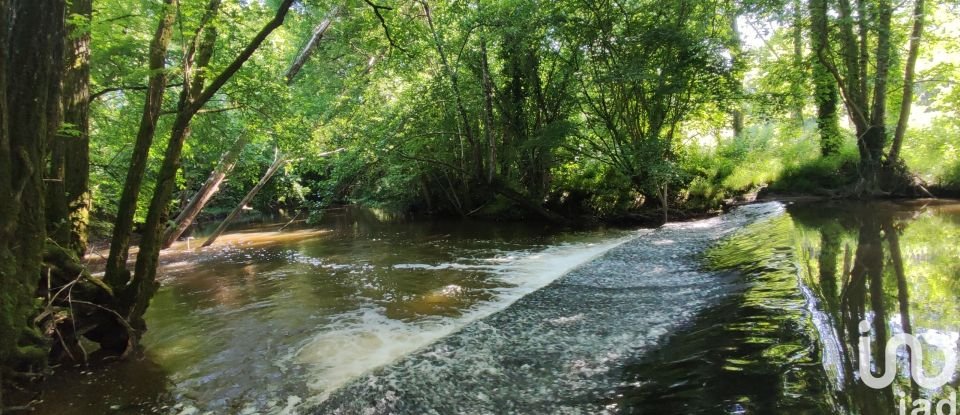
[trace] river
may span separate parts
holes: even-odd
[[[873,391],[857,379],[859,321],[869,320],[874,350],[896,333],[914,333],[927,346],[923,364],[932,374],[951,354],[935,352],[959,341],[960,204],[767,203],[742,207],[717,218],[669,225],[656,230],[563,231],[532,224],[405,220],[354,209],[330,213],[312,228],[278,233],[264,228],[226,236],[221,245],[198,251],[176,247],[161,266],[162,287],[149,310],[145,357],[97,368],[60,368],[47,384],[48,396],[58,397],[40,404],[40,414],[154,413],[167,414],[238,413],[897,413],[898,405],[923,398],[936,402],[955,390],[957,379],[937,390],[919,389],[901,369],[889,387]]]

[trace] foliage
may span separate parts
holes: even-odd
[[[252,137],[239,163],[204,216],[210,220],[236,204],[269,165],[277,148],[294,159],[251,205],[260,211],[320,210],[333,204],[349,203],[433,213],[513,215],[522,204],[497,192],[517,191],[523,197],[568,214],[617,215],[656,199],[666,185],[670,202],[707,207],[768,185],[779,191],[818,191],[847,185],[856,165],[850,134],[844,131],[841,152],[818,160],[809,64],[814,59],[803,19],[810,19],[800,2],[767,1],[757,2],[521,2],[504,0],[489,2],[401,2],[379,10],[383,23],[365,1],[345,4],[300,74],[286,86],[282,75],[318,23],[332,14],[335,5],[312,0],[299,5],[282,28],[208,106],[211,112],[197,116],[185,148],[173,211],[198,188],[236,136]],[[102,92],[93,101],[92,182],[96,224],[109,223],[115,211],[143,96],[134,86],[144,83],[147,47],[158,8],[155,3],[98,0],[93,25],[92,90]],[[911,129],[903,153],[908,165],[931,184],[950,180],[952,123],[946,116],[930,126]],[[229,61],[275,4],[227,4],[216,22],[219,38],[211,73]],[[180,57],[206,3],[184,0],[170,57]],[[938,112],[957,111],[954,88],[922,83],[921,100],[935,102]],[[894,20],[894,45],[904,45],[909,22],[898,10]],[[747,124],[740,135],[729,136],[729,115],[736,107]],[[751,28],[764,32],[762,43],[747,42]],[[931,50],[956,40],[946,36],[930,40]],[[951,73],[949,66],[927,70],[928,78]],[[151,192],[156,168],[151,166],[143,192]],[[136,219],[142,222],[148,197],[143,196]],[[159,131],[168,130],[172,116],[161,116]],[[159,147],[151,151],[150,166],[159,165]],[[171,65],[172,83],[178,83],[179,65]],[[312,156],[339,148],[345,151],[329,157]],[[731,32],[730,19],[739,19],[739,31]],[[177,101],[172,87],[164,101]],[[936,25],[949,25],[950,19],[938,17]],[[895,71],[902,71],[902,60],[895,59]]]
[[[884,195],[881,168],[919,190],[908,169],[934,188],[960,190],[960,91],[958,87],[960,22],[954,2],[913,0],[896,6],[889,0],[671,0],[463,0],[346,1],[92,0],[92,16],[82,0],[43,2],[8,0],[0,10],[5,30],[0,38],[3,87],[12,104],[2,107],[0,158],[6,204],[1,276],[19,284],[15,295],[4,286],[4,316],[16,303],[16,330],[40,344],[29,318],[35,298],[47,294],[36,283],[61,281],[80,261],[45,244],[59,238],[68,221],[71,234],[115,235],[105,280],[86,278],[93,309],[54,322],[88,330],[59,343],[67,350],[82,335],[113,351],[132,350],[121,334],[144,331],[141,316],[154,290],[161,229],[187,208],[240,137],[245,144],[235,166],[198,219],[202,224],[243,208],[263,217],[307,214],[314,221],[328,206],[352,204],[423,214],[546,220],[566,224],[585,217],[614,220],[655,206],[667,221],[672,210],[710,209],[768,188],[783,193]],[[133,285],[127,283],[127,255],[132,233],[142,234]],[[75,62],[58,62],[62,45],[84,44],[89,33],[89,66],[78,49],[63,54]],[[63,271],[55,278],[36,279],[44,253],[61,261],[44,265]],[[82,215],[65,215],[67,182],[85,189],[72,195]],[[56,31],[36,37],[26,30],[31,15]],[[279,171],[252,200],[245,197],[267,173]],[[0,360],[9,360],[13,343],[4,336]],[[65,150],[80,142],[80,153],[67,164]],[[92,199],[91,224],[86,222],[86,184]],[[5,79],[35,66],[30,79]],[[62,13],[58,8],[79,4],[87,11]]]

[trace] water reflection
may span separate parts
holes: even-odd
[[[823,342],[839,344],[839,354],[824,353],[824,366],[840,369],[833,378],[836,385],[838,402],[850,413],[876,414],[909,412],[918,407],[923,414],[924,402],[914,405],[920,398],[936,403],[956,390],[956,380],[942,388],[931,390],[922,388],[909,376],[912,353],[922,353],[922,368],[928,377],[939,373],[947,358],[954,359],[960,321],[957,306],[958,248],[960,232],[956,207],[951,205],[922,207],[891,204],[841,205],[832,207],[833,215],[824,215],[824,206],[795,206],[788,209],[797,225],[804,281],[814,292],[828,320],[831,330],[819,333]],[[872,376],[879,376],[888,371],[898,371],[892,385],[878,390],[868,387],[860,378],[858,365],[867,352],[872,358]],[[884,350],[889,340],[897,334],[917,335],[923,345],[922,352],[901,347],[895,362],[885,362]],[[869,351],[861,349],[860,321],[869,321]]]
[[[922,367],[928,377],[937,375],[958,344],[960,322],[960,205],[953,203],[929,205],[885,203],[836,203],[790,205],[785,215],[749,225],[708,252],[706,263],[716,269],[734,271],[733,283],[741,286],[737,293],[701,315],[685,329],[675,333],[657,349],[643,355],[622,369],[624,386],[618,390],[619,398],[611,400],[626,413],[841,413],[862,414],[937,413],[937,404],[957,390],[960,375],[938,390],[921,389],[909,376],[912,350],[901,348],[894,362],[885,362],[884,349],[889,339],[902,333],[917,336],[923,345]],[[895,379],[889,387],[874,390],[860,380],[860,352],[869,353],[873,377],[895,369]],[[860,350],[860,321],[869,322],[868,350]],[[931,411],[925,412],[925,404],[921,398],[931,402]]]
[[[41,413],[109,413],[180,412],[177,402],[220,413],[281,412],[311,397],[322,397],[367,371],[408,356],[377,384],[360,381],[335,395],[332,404],[352,404],[363,396],[388,399],[377,386],[407,387],[416,413],[468,404],[493,409],[487,398],[496,397],[497,405],[533,402],[543,407],[515,406],[514,412],[588,406],[622,413],[843,413],[866,414],[936,413],[936,404],[957,389],[960,376],[936,391],[920,388],[909,377],[910,350],[902,350],[893,363],[884,361],[884,344],[898,334],[915,334],[924,344],[922,366],[928,376],[936,374],[960,335],[960,204],[931,205],[824,203],[766,210],[754,220],[724,218],[661,230],[613,253],[488,319],[479,321],[631,236],[623,233],[562,233],[540,227],[463,222],[386,222],[373,213],[329,215],[316,232],[278,235],[267,229],[226,239],[219,248],[169,259],[163,269],[164,285],[149,311],[148,359],[114,366],[93,376],[76,369],[51,388],[50,396],[69,397],[41,408]],[[874,376],[896,369],[894,383],[883,389],[868,388],[860,379],[860,321],[870,322],[868,344]],[[741,230],[708,252],[709,273],[696,265],[697,254],[729,229]],[[931,411],[912,411],[918,399],[932,400]],[[542,366],[553,371],[516,370]],[[435,341],[466,326],[459,334]]]
[[[765,414],[769,413],[818,414],[835,412],[836,405],[829,398],[831,387],[821,367],[817,346],[809,318],[806,298],[798,288],[793,239],[794,226],[788,215],[781,215],[751,224],[708,251],[706,263],[724,277],[713,280],[715,285],[731,285],[734,293],[702,314],[686,328],[675,333],[657,348],[641,356],[622,370],[623,385],[618,392],[621,397],[612,401],[623,413],[638,414],[674,413],[701,414]]]

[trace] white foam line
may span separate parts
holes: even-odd
[[[567,244],[548,248],[540,252],[524,255],[516,254],[516,261],[483,267],[498,273],[498,277],[514,286],[497,290],[497,299],[473,307],[457,318],[433,318],[413,323],[386,318],[382,309],[371,307],[342,317],[332,330],[325,330],[317,335],[296,353],[294,359],[310,368],[309,386],[316,396],[307,401],[307,406],[316,404],[326,399],[333,391],[365,373],[385,365],[432,343],[473,321],[483,318],[507,307],[524,296],[551,283],[575,268],[628,241],[648,233],[640,230],[627,236],[596,243]]]

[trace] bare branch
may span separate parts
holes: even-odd
[[[393,10],[393,8],[385,6],[378,5],[369,0],[364,0],[364,2],[370,6],[373,10],[381,25],[384,30],[385,35],[390,45],[395,48],[403,52],[406,52],[406,50],[398,45],[396,43],[392,37],[388,26],[383,15],[381,14],[380,10]]]

